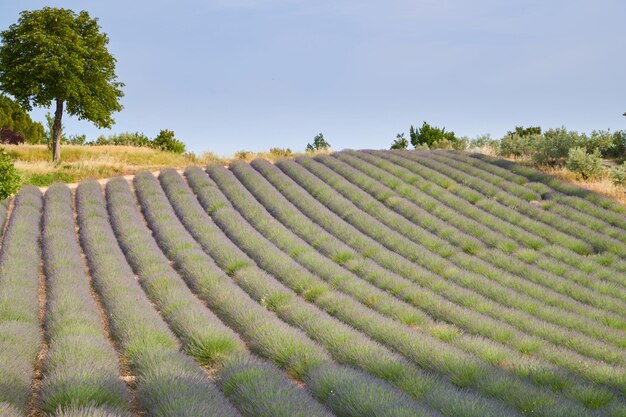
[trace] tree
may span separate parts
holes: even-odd
[[[424,121],[422,127],[417,129],[412,126],[410,128],[410,140],[412,145],[417,148],[421,145],[426,145],[429,147],[438,142],[446,140],[452,143],[458,142],[458,140],[453,132],[446,132],[444,128],[439,128],[431,126]]]
[[[165,151],[181,154],[185,152],[185,147],[184,143],[180,141],[175,138],[175,132],[168,130],[161,130],[158,135],[151,143],[152,147]]]
[[[542,131],[541,127],[539,126],[531,126],[526,128],[522,126],[516,126],[514,130],[515,131],[508,131],[507,134],[509,136],[515,135],[515,134],[521,137],[525,137],[533,135],[541,135]]]
[[[49,107],[54,103],[55,109],[53,128],[53,162],[60,162],[61,121],[64,110],[80,119],[92,121],[97,127],[109,127],[113,124],[112,113],[122,110],[119,100],[123,95],[121,88],[124,84],[116,81],[115,66],[116,61],[106,48],[109,40],[106,34],[102,33],[96,19],[92,19],[85,10],[77,14],[71,10],[47,7],[40,10],[22,12],[18,21],[0,34],[3,43],[0,47],[0,89],[14,97],[23,108],[30,110],[32,106]]]
[[[4,95],[0,95],[0,128],[5,132],[13,132],[10,134],[21,137],[26,142],[34,144],[41,143],[44,135],[44,129],[42,124],[32,120],[28,114],[20,106],[20,105]],[[3,139],[2,143],[9,143]]]
[[[394,141],[391,146],[390,149],[394,150],[395,149],[407,149],[408,147],[408,142],[406,138],[404,137],[404,133],[398,133],[395,140]]]
[[[307,144],[306,148],[306,152],[313,152],[319,150],[325,150],[329,148],[330,148],[330,144],[325,140],[322,133],[319,133],[319,134],[315,136],[312,145],[311,143]]]

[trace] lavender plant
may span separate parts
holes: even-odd
[[[76,202],[81,243],[87,258],[97,292],[109,314],[112,333],[131,369],[137,375],[137,398],[142,407],[151,415],[158,416],[239,415],[192,359],[181,352],[179,342],[163,320],[154,309],[137,281],[120,248],[111,228],[100,186],[96,181],[86,181],[80,184],[76,192]]]
[[[55,184],[46,191],[44,202],[43,227],[42,241],[44,268],[47,284],[46,337],[50,341],[43,365],[44,378],[41,389],[41,410],[48,415],[67,414],[70,408],[73,414],[79,414],[89,406],[105,407],[119,415],[129,415],[129,398],[125,386],[120,377],[117,354],[105,336],[97,306],[91,295],[85,264],[81,257],[81,251],[76,237],[71,193],[67,185]]]
[[[328,412],[304,392],[298,389],[275,368],[261,362],[253,360],[238,335],[221,323],[187,287],[161,251],[143,223],[127,182],[120,177],[108,182],[106,187],[107,203],[113,227],[122,248],[145,290],[170,326],[181,340],[186,351],[199,362],[220,371],[220,386],[223,392],[244,415],[257,416],[263,415],[282,416],[329,416]]]
[[[42,211],[42,201],[41,192],[35,187],[25,185],[15,198],[15,202],[0,252],[0,407],[6,415],[27,415],[31,390],[31,384],[36,361],[43,341],[39,318],[39,302],[40,272],[39,268],[40,250],[40,226]]]
[[[215,265],[197,244],[177,219],[172,207],[167,204],[167,200],[155,178],[146,173],[135,177],[136,191],[147,221],[163,250],[170,255],[183,275],[192,284],[203,276],[203,270]],[[239,321],[240,326],[252,325],[252,329],[240,332],[255,337],[248,343],[262,356],[270,358],[279,366],[288,369],[291,374],[298,378],[306,376],[312,369],[329,364],[326,354],[313,344],[302,334],[280,325],[267,309],[265,314],[248,315],[244,320]],[[224,236],[217,233],[212,233],[213,245],[209,246],[218,249],[210,251],[216,262],[224,268],[232,266],[233,256],[239,256],[238,265],[249,264],[232,269],[232,279],[255,299],[263,302],[266,307],[274,311],[289,300],[289,291],[277,292],[271,278],[252,266],[252,262]],[[395,355],[378,349],[375,356],[368,353],[375,345],[360,337],[354,332],[344,329],[353,339],[361,343],[357,354],[356,348],[348,352],[337,351],[338,347],[325,344],[335,349],[334,355],[343,361],[372,359],[376,357],[379,373],[401,372],[407,385],[411,382],[413,390],[419,389],[417,382],[409,367],[405,368]],[[294,315],[293,319],[320,328],[319,335],[329,339],[338,332],[332,328],[338,326],[310,310],[305,314]],[[176,249],[175,241],[184,246],[184,250],[180,251]],[[259,304],[251,304],[249,309],[257,309]],[[427,415],[431,412],[423,409],[420,415]],[[286,310],[280,317],[285,318],[290,311]],[[229,294],[237,290],[235,286],[232,290],[226,289]],[[235,304],[235,308],[242,309]],[[416,409],[421,408],[415,404]],[[342,342],[342,346],[348,345]]]
[[[389,300],[389,295],[374,291],[369,286],[338,266],[335,266],[310,247],[306,247],[304,242],[296,238],[266,212],[254,198],[223,168],[217,166],[210,168],[210,175],[228,199],[249,222],[267,238],[277,245],[286,253],[291,253],[293,259],[343,292],[352,296],[375,310],[402,322],[415,317],[415,311],[406,306],[398,305]],[[528,377],[528,368],[543,369],[540,373],[532,372],[530,376],[538,382],[553,386],[558,385],[560,389],[576,380],[572,375],[565,375],[555,370],[550,371],[550,365],[537,363],[533,364],[525,362],[524,358],[507,351],[494,344],[488,344],[483,340],[462,336],[458,330],[431,322],[424,322],[429,318],[421,318],[420,329],[431,335],[443,338],[445,333],[455,335],[446,341],[473,353],[491,362],[498,356],[498,361],[507,361],[509,371],[514,372],[521,376]],[[175,181],[176,175],[172,175],[172,180],[168,179],[164,187],[175,207],[183,194],[175,192],[183,185]],[[229,167],[234,170],[243,170],[248,164],[240,163]],[[263,190],[259,195],[267,196],[270,201],[276,200],[276,196],[269,196],[269,190]],[[194,230],[203,224],[188,223],[187,227]],[[315,234],[314,241],[319,241],[320,234]],[[347,303],[338,301],[332,305],[342,305]],[[277,202],[277,206],[283,207],[285,202]],[[210,199],[221,200],[221,195]],[[305,293],[308,289],[303,287],[301,292]],[[255,177],[255,184],[260,180]],[[550,377],[549,372],[556,372]],[[315,287],[319,292],[321,287]],[[324,239],[325,243],[330,237]],[[396,309],[388,307],[393,305]]]
[[[341,221],[338,216],[322,205],[305,192],[273,165],[261,160],[254,160],[251,165],[256,169],[278,189],[295,205],[327,230],[355,248],[378,262],[382,265],[408,279],[425,285],[459,305],[470,307],[476,311],[487,314],[528,332],[537,333],[545,337],[552,338],[557,344],[562,345],[570,341],[571,335],[564,333],[562,340],[554,339],[554,332],[545,332],[545,323],[538,326],[532,326],[526,321],[515,318],[506,309],[496,308],[486,300],[461,288],[451,286],[445,281],[438,281],[435,276],[429,276],[429,272],[422,269],[391,252],[385,252],[378,243],[363,236],[349,225]],[[601,368],[605,370],[594,374],[594,379],[613,381],[621,385],[619,373],[604,365],[598,364],[587,368],[596,370]],[[511,339],[511,332],[496,326],[498,340],[504,341]],[[552,352],[549,348],[546,353],[553,358],[560,358],[565,356]],[[421,297],[418,302],[427,304],[428,297]],[[570,352],[566,357],[573,360],[578,356]],[[577,364],[581,357],[570,362],[575,367],[580,368]],[[526,351],[525,343],[520,343],[519,348]],[[535,348],[539,346],[534,342],[529,345]]]

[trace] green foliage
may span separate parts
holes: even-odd
[[[103,134],[97,138],[94,144],[97,145],[113,145],[126,146],[147,147],[151,147],[151,142],[149,138],[144,134],[139,132],[122,132],[122,133],[110,135],[106,138]]]
[[[319,133],[319,134],[315,136],[312,145],[311,143],[307,144],[306,148],[306,152],[312,152],[320,150],[325,150],[329,148],[330,148],[330,144],[325,140],[322,133]]]
[[[122,109],[119,99],[123,96],[121,89],[124,85],[116,80],[115,67],[116,59],[107,51],[108,36],[100,31],[97,19],[92,19],[85,10],[77,14],[68,9],[46,7],[39,10],[23,11],[17,23],[0,33],[2,44],[0,48],[0,86],[2,90],[13,96],[22,107],[29,110],[34,106],[47,107],[56,104],[57,129],[61,120],[64,106],[69,114],[92,122],[99,127],[110,127],[114,122],[111,114]],[[55,146],[54,159],[57,163],[61,153]],[[60,132],[53,128],[54,138],[58,140]]]
[[[581,147],[576,147],[569,150],[566,165],[569,170],[575,173],[584,179],[594,179],[599,177],[603,174],[602,159],[599,150],[595,149],[592,153],[588,153],[586,149]]]
[[[514,130],[515,131],[509,131],[507,132],[507,136],[517,135],[523,137],[535,135],[539,135],[543,132],[542,131],[541,127],[537,126],[531,126],[527,128],[526,128],[522,126],[516,126]]]
[[[19,190],[21,178],[17,170],[14,165],[11,157],[5,150],[0,148],[0,200],[3,200],[15,194]]]
[[[0,94],[0,128],[7,128],[25,138],[26,142],[32,144],[38,144],[42,142],[44,137],[44,128],[42,124],[33,121],[26,111],[25,111],[15,102],[8,97]]]
[[[285,148],[270,148],[269,152],[272,156],[277,157],[288,157],[292,156],[292,150],[288,148],[284,149]]]
[[[522,128],[517,127],[515,132],[509,132],[501,139],[498,150],[499,155],[507,157],[530,158],[536,165],[555,166],[563,165],[567,160],[570,150],[579,147],[584,148],[593,155],[597,151],[600,156],[607,155],[614,145],[615,136],[605,131],[594,131],[589,135],[583,134],[573,131],[569,131],[565,128],[550,129],[542,133],[540,127]]]
[[[185,144],[177,139],[175,137],[175,132],[168,130],[161,130],[157,136],[152,141],[152,147],[158,149],[179,154],[185,153]]]
[[[492,138],[490,134],[483,134],[477,136],[469,141],[468,147],[471,149],[479,149],[492,148],[497,147],[498,141]]]
[[[409,144],[407,139],[404,137],[404,133],[398,133],[395,140],[394,141],[391,146],[390,149],[394,150],[395,149],[407,149]]]
[[[61,142],[65,144],[78,145],[84,145],[87,143],[85,134],[73,134],[68,137]]]
[[[533,160],[539,165],[543,165],[554,166],[562,164],[567,157],[570,150],[576,147],[583,147],[585,144],[585,137],[577,132],[568,130],[563,127],[556,129],[550,129],[544,133],[541,140],[536,143],[534,149]]]
[[[458,140],[453,132],[446,132],[444,128],[439,128],[431,126],[426,122],[424,121],[421,128],[414,128],[411,124],[410,131],[410,140],[412,145],[417,148],[418,145],[426,145],[430,147],[437,142],[445,140],[452,142],[457,142]]]
[[[241,150],[242,151],[237,151],[234,156],[236,158],[234,159],[242,160],[246,160],[253,154],[251,151]]]
[[[615,158],[626,158],[626,130],[621,130],[613,133],[612,138],[612,142],[609,148],[605,152],[605,156]]]
[[[626,191],[626,161],[620,166],[611,170],[611,177],[613,184],[617,187],[622,189]]]
[[[505,135],[500,141],[497,153],[502,156],[509,157],[516,157],[520,158],[525,157],[530,157],[533,155],[535,144],[544,138],[539,134],[525,135],[520,135],[516,133]]]

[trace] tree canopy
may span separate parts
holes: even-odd
[[[14,97],[21,106],[30,111],[32,106],[47,107],[56,104],[53,154],[53,160],[58,161],[60,156],[61,119],[65,106],[69,114],[92,122],[98,127],[110,127],[114,122],[111,114],[122,109],[119,99],[124,95],[121,90],[123,83],[117,81],[115,70],[116,59],[107,51],[108,36],[101,32],[97,19],[92,19],[85,10],[77,14],[67,9],[47,7],[39,10],[22,12],[18,21],[0,34],[2,41],[0,48],[0,89]]]
[[[27,112],[22,109],[19,105],[8,97],[0,94],[0,130],[8,132],[9,131],[25,140],[26,142],[36,144],[42,142],[44,135],[44,128],[41,123],[35,122],[31,119]],[[6,142],[1,132],[2,142]]]
[[[329,148],[330,148],[330,144],[325,140],[323,135],[324,134],[320,133],[314,137],[313,143],[311,143],[307,144],[306,148],[306,152],[312,152],[320,150],[325,150]]]
[[[453,131],[447,132],[446,133],[445,128],[438,128],[430,125],[424,121],[421,127],[415,128],[411,125],[409,133],[411,144],[416,148],[420,145],[426,145],[431,148],[433,144],[444,140],[447,140],[453,143],[458,141]]]

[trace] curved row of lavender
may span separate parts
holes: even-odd
[[[13,389],[4,403],[0,395],[0,416],[23,416],[33,407],[46,415],[95,417],[147,414],[163,416],[208,415],[286,416],[298,415],[379,416],[445,415],[450,416],[626,416],[626,209],[610,200],[563,183],[525,167],[479,155],[445,151],[343,151],[335,154],[269,163],[265,161],[188,169],[184,176],[167,169],[156,178],[147,172],[136,176],[131,187],[122,179],[110,180],[104,192],[96,182],[81,183],[76,194],[81,241],[95,290],[94,297],[102,304],[110,324],[113,344],[106,342],[89,289],[90,282],[77,252],[67,188],[50,187],[43,210],[44,264],[60,266],[46,269],[48,298],[44,330],[49,349],[41,370],[43,382],[31,384],[40,344],[39,301],[0,304],[0,346],[20,349],[14,327],[16,306],[31,313],[25,323],[37,330],[20,368],[0,366],[0,383]],[[22,259],[38,259],[39,223],[25,227],[18,240],[11,227],[25,197],[36,200],[38,191],[31,189],[18,196],[3,246],[29,238],[32,245],[10,256]],[[29,266],[22,282],[32,293],[41,289],[39,267]],[[81,352],[102,350],[91,371],[81,364]],[[0,254],[0,289],[15,282],[2,273],[4,255]],[[131,395],[129,401],[116,361],[122,363]],[[72,326],[63,321],[79,315],[84,325]]]

